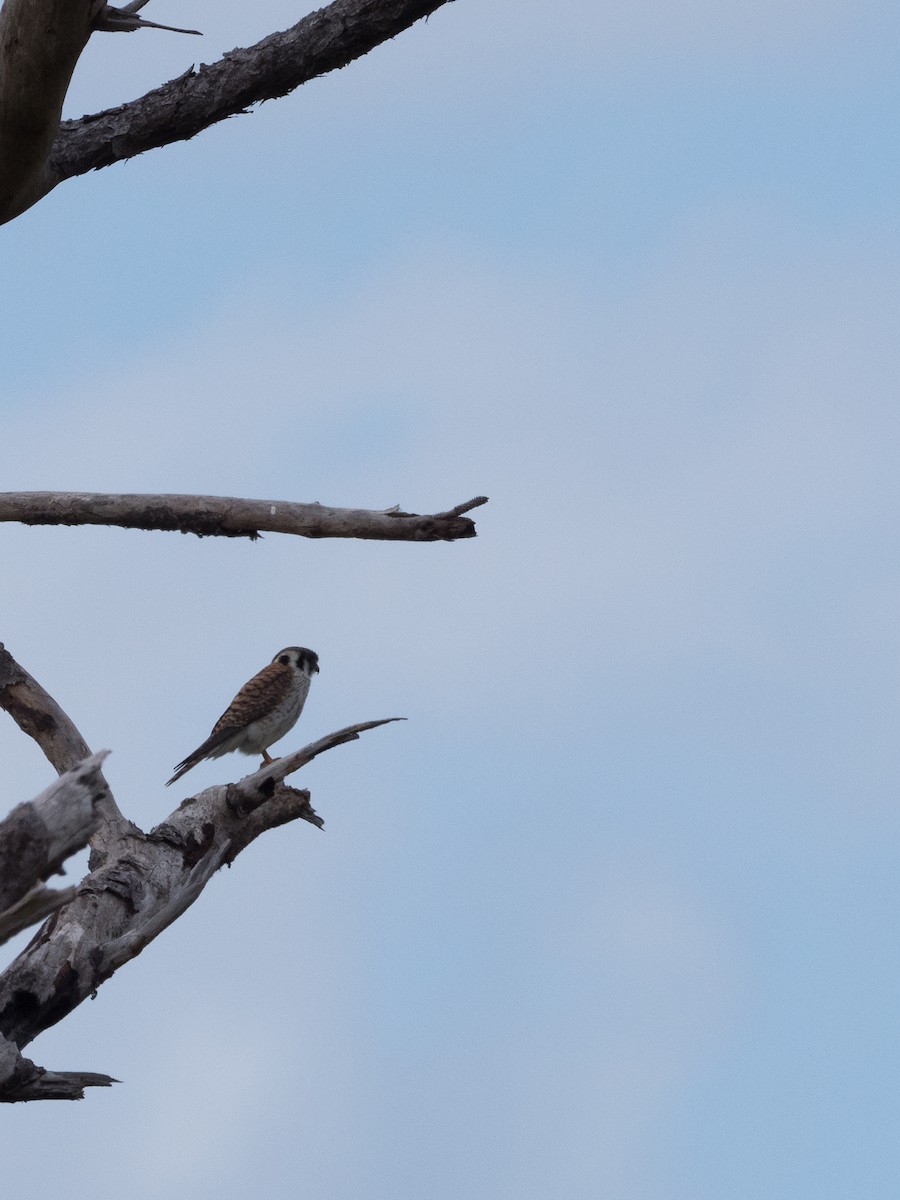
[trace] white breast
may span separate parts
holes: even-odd
[[[248,755],[260,754],[286,734],[296,722],[302,710],[310,685],[310,678],[304,673],[297,670],[295,685],[269,713],[248,725],[236,749]]]

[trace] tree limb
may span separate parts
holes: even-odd
[[[87,844],[98,823],[97,802],[107,789],[100,767],[108,752],[102,752],[86,759],[75,769],[64,774],[34,800],[20,804],[0,823],[0,929],[7,910],[21,901],[40,884],[59,871],[65,859]]]
[[[120,17],[100,0],[6,0],[0,19],[0,180],[0,224],[22,213],[64,180],[173,142],[189,139],[215,123],[247,111],[254,104],[285,95],[311,79],[344,66],[438,9],[450,0],[337,0],[283,32],[273,33],[251,47],[233,50],[213,65],[203,65],[127,104],[59,125],[62,104],[76,61],[98,20],[106,28],[126,28],[122,21],[134,4],[119,9]],[[59,14],[62,31],[49,47],[41,44],[50,12]],[[20,55],[10,53],[9,29],[18,34],[25,50]]]
[[[119,856],[108,859],[81,882],[72,901],[54,914],[0,977],[0,1036],[17,1052],[88,997],[123,964],[133,958],[194,902],[214,873],[262,833],[299,817],[321,826],[321,821],[309,805],[309,794],[285,786],[282,779],[322,752],[353,739],[386,721],[371,721],[341,729],[235,783],[211,787],[186,800],[162,823],[146,835],[137,830],[127,839],[119,838]],[[15,1062],[10,1070],[12,1092],[3,1083],[3,1062],[0,1054],[0,1100],[44,1098],[38,1094],[22,1095]],[[51,1086],[65,1090],[67,1077],[54,1076]],[[109,1081],[109,1076],[79,1076],[80,1080]]]
[[[0,522],[18,522],[30,525],[107,525],[148,530],[172,530],[204,536],[217,536],[258,538],[262,532],[277,532],[313,538],[350,538],[397,541],[450,541],[477,536],[474,522],[462,514],[488,502],[482,495],[441,513],[430,515],[409,514],[398,509],[378,510],[335,508],[320,504],[172,494],[105,494],[54,492],[25,492],[21,493],[0,493]]]
[[[282,783],[287,776],[302,768],[319,755],[337,746],[358,739],[361,733],[389,723],[405,720],[407,718],[387,718],[353,725],[329,734],[300,750],[276,759],[245,778],[236,787],[240,796],[247,800],[258,794],[263,796],[270,792],[276,784]]]
[[[35,740],[53,767],[60,775],[75,768],[79,763],[91,755],[90,749],[75,725],[59,705],[27,672],[0,642],[0,707],[10,715],[22,731]]]
[[[117,1081],[109,1076],[85,1072],[51,1072],[39,1067],[21,1055],[16,1046],[0,1036],[0,1101],[11,1103],[32,1100],[63,1099],[69,1100],[84,1099],[84,1088],[94,1086],[110,1086]]]
[[[0,945],[26,929],[42,921],[74,898],[77,889],[73,886],[59,889],[38,885],[24,896],[23,898],[0,915]]]
[[[90,749],[74,723],[59,705],[12,656],[0,642],[0,707],[10,715],[22,731],[35,740],[53,767],[61,774],[72,770],[92,754]],[[118,836],[129,836],[135,827],[123,817],[103,776],[99,774],[103,789],[97,801],[97,812],[103,821],[91,840],[93,867],[98,859],[115,852],[115,841]]]

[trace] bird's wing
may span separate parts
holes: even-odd
[[[240,690],[214,726],[209,741],[224,731],[234,732],[235,728],[245,727],[269,713],[280,704],[292,686],[292,673],[290,667],[277,661],[269,664],[248,681]]]

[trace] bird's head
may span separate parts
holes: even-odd
[[[272,661],[296,668],[309,676],[319,672],[318,657],[314,651],[303,647],[291,646],[280,651],[274,657]]]

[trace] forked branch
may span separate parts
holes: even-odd
[[[93,29],[120,31],[154,25],[134,14],[145,4],[134,2],[116,7],[99,0],[4,0],[0,21],[0,223],[13,219],[66,179],[193,136],[217,122],[246,112],[253,104],[286,95],[305,82],[350,63],[438,9],[450,0],[336,0],[283,32],[274,33],[249,48],[233,50],[216,63],[198,67],[135,100],[103,112],[60,124],[61,107],[75,66]]]

